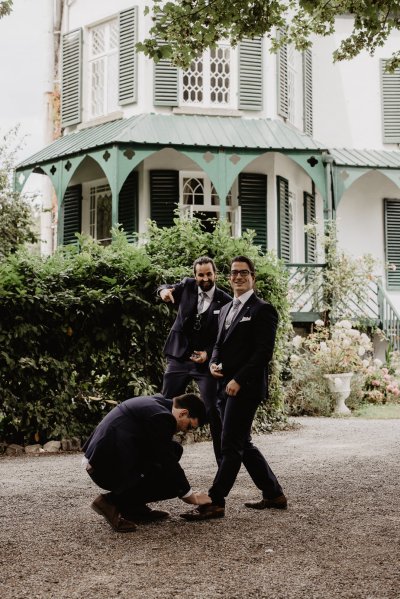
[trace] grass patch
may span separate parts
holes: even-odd
[[[400,419],[400,404],[391,404],[379,405],[367,404],[362,406],[353,412],[354,416],[367,419]]]

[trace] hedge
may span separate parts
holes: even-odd
[[[267,430],[273,420],[281,418],[282,389],[279,378],[286,333],[290,325],[287,301],[287,283],[285,267],[271,254],[263,255],[254,243],[252,234],[246,234],[240,239],[230,239],[228,225],[216,223],[213,233],[205,233],[199,220],[186,221],[176,218],[174,227],[161,229],[151,222],[146,237],[130,245],[122,231],[114,231],[113,244],[104,247],[83,236],[78,236],[78,244],[59,249],[52,257],[42,258],[20,251],[0,263],[0,439],[23,443],[34,441],[40,442],[68,435],[84,437],[114,404],[136,395],[153,393],[160,391],[164,366],[163,345],[175,314],[172,307],[158,300],[155,291],[160,283],[176,281],[191,273],[191,265],[196,257],[206,253],[215,259],[220,272],[218,284],[229,291],[227,276],[230,258],[237,254],[247,254],[256,261],[258,292],[277,308],[281,318],[274,363],[271,373],[271,400],[263,409],[255,426],[257,430]]]

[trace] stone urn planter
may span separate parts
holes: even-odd
[[[334,414],[341,415],[349,415],[352,411],[346,406],[345,401],[350,396],[350,385],[353,374],[354,373],[350,372],[349,373],[327,374],[323,377],[327,379],[327,381],[330,393],[332,394],[335,400]]]

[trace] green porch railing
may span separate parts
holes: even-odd
[[[289,272],[289,299],[292,318],[293,322],[312,322],[319,318],[325,310],[324,293],[324,271],[327,264],[307,263],[288,263],[286,266]]]
[[[380,325],[390,345],[392,350],[400,351],[400,316],[396,309],[393,305],[388,296],[385,289],[383,288],[381,280],[379,278],[376,283],[377,287],[377,294],[379,309]]]
[[[377,326],[381,328],[393,350],[400,350],[400,315],[392,303],[379,277],[369,280],[363,289],[348,293],[335,303],[330,312],[330,319],[333,321],[344,318],[356,321],[366,326]],[[327,308],[324,281],[325,264],[290,263],[286,265],[289,272],[289,300],[291,308],[291,316],[294,323],[312,322],[322,317]]]

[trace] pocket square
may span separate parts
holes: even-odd
[[[242,322],[247,322],[251,320],[251,316],[247,317],[245,316],[239,321]]]
[[[220,312],[220,310],[215,310],[214,309],[213,314],[219,314]]]

